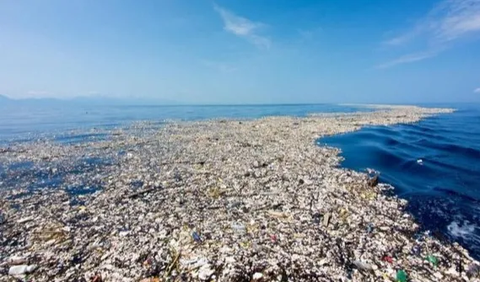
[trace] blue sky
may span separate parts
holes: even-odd
[[[163,99],[191,103],[265,103],[350,102],[354,103],[471,102],[480,102],[480,0],[409,0],[395,1],[373,0],[331,0],[327,1],[287,0],[150,0],[139,1],[101,0],[46,0],[28,1],[0,0],[0,93],[13,98],[95,96]]]

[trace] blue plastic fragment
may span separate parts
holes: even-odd
[[[421,254],[422,248],[420,245],[416,245],[412,247],[412,254],[417,255],[415,256],[419,256]]]
[[[193,240],[196,242],[201,242],[201,238],[199,234],[197,232],[193,231],[191,235],[192,235]]]
[[[372,233],[373,231],[374,225],[371,223],[370,222],[367,226],[367,233]]]

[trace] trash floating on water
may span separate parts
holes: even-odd
[[[240,223],[233,223],[232,222],[231,227],[235,233],[241,235],[245,235],[246,231],[246,229],[245,225],[244,225]]]
[[[390,256],[386,255],[384,256],[383,256],[382,260],[391,264],[393,263],[393,258]]]
[[[200,236],[197,232],[193,231],[192,234],[191,234],[194,241],[197,242],[197,243],[202,241]]]
[[[337,148],[317,147],[313,141],[316,137],[356,130],[363,124],[414,122],[445,110],[406,107],[361,114],[314,116],[303,118],[273,117],[244,121],[228,121],[171,122],[156,127],[149,123],[133,124],[129,130],[114,130],[108,139],[85,143],[65,144],[43,141],[13,145],[0,155],[0,163],[6,167],[7,174],[1,174],[0,213],[3,217],[1,249],[19,265],[39,265],[28,277],[36,281],[180,281],[309,281],[315,278],[342,281],[349,276],[354,281],[370,281],[385,272],[391,279],[402,278],[402,272],[393,270],[400,266],[411,281],[459,281],[460,275],[448,270],[447,265],[476,265],[463,248],[426,237],[420,241],[412,237],[419,229],[412,217],[404,216],[406,201],[385,195],[392,187],[377,181],[370,181],[367,174],[339,168],[341,157]],[[430,251],[440,262],[434,272],[421,271],[416,267]],[[45,188],[28,189],[42,177],[48,179],[59,175],[63,178],[59,184],[44,182]],[[29,165],[9,170],[8,165],[23,162]],[[467,275],[477,275],[478,271],[471,267]],[[82,193],[73,194],[75,187],[82,188]]]
[[[369,271],[375,270],[374,269],[374,267],[370,264],[357,260],[352,263],[360,270]]]
[[[93,277],[91,277],[90,281],[93,282],[103,282],[102,276],[100,274],[96,273]]]
[[[12,276],[16,276],[28,274],[34,272],[37,268],[37,266],[35,265],[14,265],[16,266],[11,266],[8,272],[8,274]]]
[[[372,233],[374,229],[374,227],[373,223],[368,223],[367,228],[367,233]]]
[[[328,226],[330,222],[331,214],[329,213],[325,213],[323,216],[323,225],[324,227],[328,227]]]
[[[435,266],[439,265],[438,264],[438,260],[437,257],[436,257],[433,255],[428,255],[426,258],[427,261],[431,263]]]
[[[399,282],[407,282],[408,276],[407,278],[407,273],[403,270],[398,270],[396,276],[396,281]]]
[[[370,187],[374,187],[378,185],[379,181],[379,175],[377,174],[373,176],[374,177],[369,178],[368,182],[367,182]]]
[[[467,277],[472,278],[480,278],[479,276],[480,272],[480,265],[476,263],[472,263],[468,268],[466,272],[467,276]]]

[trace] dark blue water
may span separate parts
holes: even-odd
[[[342,106],[330,104],[286,105],[197,106],[82,106],[68,104],[56,105],[4,105],[0,104],[0,144],[8,141],[29,140],[45,136],[60,135],[63,142],[76,142],[89,139],[96,140],[108,137],[103,135],[97,136],[87,130],[94,128],[110,128],[126,126],[136,121],[144,121],[144,120],[161,122],[165,120],[197,120],[217,118],[256,118],[268,116],[303,116],[313,113],[321,113],[367,111],[368,109],[351,106]],[[64,136],[65,132],[79,129],[84,131]]]
[[[372,168],[380,172],[381,181],[389,183],[396,187],[396,193],[409,201],[408,210],[419,220],[423,227],[448,240],[455,240],[470,250],[473,256],[480,259],[480,105],[456,105],[458,112],[426,119],[414,124],[385,127],[369,127],[356,132],[320,139],[320,143],[341,148],[344,159],[342,166],[357,170]]]

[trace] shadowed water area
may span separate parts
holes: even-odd
[[[439,237],[445,237],[444,239],[457,241],[469,250],[474,257],[480,257],[480,105],[456,105],[457,112],[429,118],[414,124],[404,124],[386,127],[382,126],[368,127],[356,132],[323,138],[318,143],[341,148],[344,159],[341,166],[362,171],[370,167],[380,172],[380,181],[392,184],[396,189],[396,193],[409,201],[408,211],[412,213],[424,227]]]

